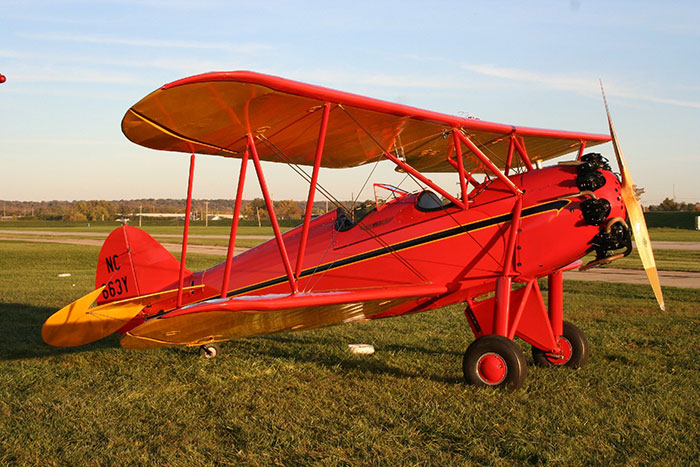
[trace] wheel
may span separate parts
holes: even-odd
[[[216,357],[221,354],[221,348],[219,344],[215,343],[211,343],[200,346],[199,353],[200,357],[207,359],[211,359]]]
[[[536,364],[542,366],[565,366],[571,368],[578,368],[583,366],[587,363],[589,355],[589,349],[585,335],[577,326],[564,320],[563,325],[563,335],[558,338],[558,344],[562,350],[561,354],[550,353],[537,348],[533,346],[532,351],[533,358]]]
[[[468,348],[465,353],[463,363],[464,378],[467,383],[480,387],[514,390],[521,387],[527,375],[527,366],[525,358],[520,348],[511,340],[503,336],[491,334],[477,338]]]

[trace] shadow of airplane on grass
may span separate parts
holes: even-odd
[[[318,348],[337,348],[346,345],[334,338],[319,336],[299,336],[294,333],[285,334],[269,335],[244,339],[237,343],[243,347],[242,351],[248,355],[258,354],[262,357],[271,357],[317,364],[330,369],[341,369],[345,371],[358,371],[374,375],[390,375],[401,378],[422,378],[437,382],[452,384],[463,383],[463,378],[458,375],[452,377],[441,374],[429,374],[424,370],[409,371],[393,366],[378,358],[370,356],[339,356],[336,351],[318,352]],[[407,346],[391,345],[378,350],[382,352],[407,352],[434,356],[440,354],[450,359],[456,352],[440,352],[418,346]],[[300,350],[300,346],[304,346],[307,350]],[[264,346],[260,346],[260,341],[265,342]]]
[[[310,332],[302,337],[297,333],[290,333],[246,338],[224,344],[233,352],[240,352],[248,356],[271,357],[317,364],[327,368],[341,369],[345,371],[358,371],[375,375],[390,375],[401,378],[424,378],[434,381],[452,384],[463,382],[461,377],[447,377],[443,375],[429,374],[424,371],[408,371],[392,366],[379,358],[345,357],[333,351],[324,352],[318,350],[337,348],[345,345],[335,338]],[[119,348],[119,336],[115,334],[99,341],[79,347],[64,348],[54,347],[44,343],[41,337],[41,329],[44,322],[56,310],[49,307],[41,307],[16,303],[0,303],[0,320],[3,324],[0,328],[0,360],[17,360],[67,355],[98,350]],[[447,351],[443,352],[418,346],[403,346],[392,344],[379,350],[386,352],[405,352],[435,356],[440,355],[451,358],[459,352]],[[159,351],[173,351],[182,352],[181,348],[159,349]],[[182,358],[200,358],[185,353]]]
[[[49,307],[39,307],[25,304],[11,303],[0,303],[0,355],[0,360],[14,360],[64,355],[109,348],[119,347],[118,340],[112,337],[94,343],[79,347],[69,348],[54,347],[44,343],[41,336],[41,329],[44,321],[57,310]]]

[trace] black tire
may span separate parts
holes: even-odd
[[[503,336],[493,334],[477,338],[468,348],[465,353],[463,363],[463,369],[465,382],[479,387],[500,389],[515,390],[522,386],[527,375],[527,364],[522,351],[513,341]]]
[[[211,359],[216,357],[221,354],[221,348],[219,344],[215,343],[211,343],[200,346],[199,353],[200,357],[207,359]]]
[[[532,353],[535,364],[547,367],[558,367],[579,368],[583,366],[588,362],[589,354],[589,347],[584,333],[576,326],[564,320],[563,325],[563,334],[560,338],[560,345],[564,352],[563,358],[551,354],[533,346]]]

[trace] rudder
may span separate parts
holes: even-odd
[[[120,300],[163,290],[167,286],[174,287],[179,277],[180,262],[157,241],[146,232],[135,227],[124,225],[114,230],[106,239],[100,252],[96,271],[95,288],[106,286],[96,303],[100,304]],[[191,275],[191,271],[185,270],[185,277]]]

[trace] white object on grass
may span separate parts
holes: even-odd
[[[373,346],[369,344],[349,344],[348,347],[351,352],[355,354],[365,355],[369,355],[374,354],[375,350]]]

